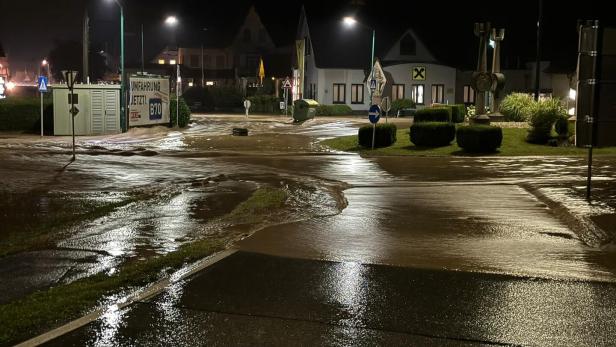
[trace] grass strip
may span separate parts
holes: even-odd
[[[0,306],[0,346],[10,345],[37,335],[79,317],[95,307],[102,298],[133,288],[142,287],[159,279],[184,265],[199,260],[225,248],[225,240],[223,236],[220,240],[205,239],[183,245],[173,252],[158,257],[125,263],[113,275],[99,274],[31,294],[19,300]],[[261,221],[264,215],[284,206],[288,194],[284,189],[263,187],[256,190],[251,196],[223,218],[230,221],[246,223]]]

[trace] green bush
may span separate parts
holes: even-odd
[[[275,96],[271,95],[257,95],[246,98],[251,102],[250,113],[266,113],[281,114],[280,104],[281,99]]]
[[[555,130],[559,137],[562,138],[567,138],[569,134],[569,122],[567,117],[562,116],[557,119],[554,125]]]
[[[506,96],[502,101],[500,105],[500,111],[503,115],[506,121],[523,122],[528,120],[530,116],[531,107],[535,102],[532,96],[528,94],[522,93],[513,93]]]
[[[453,123],[443,122],[420,122],[412,124],[410,131],[410,141],[417,146],[436,147],[449,145],[455,137],[456,128]]]
[[[470,152],[486,153],[493,152],[501,146],[503,137],[502,129],[499,127],[484,125],[472,125],[468,126],[459,126],[456,133],[457,142],[458,146],[464,149],[465,151]]]
[[[172,96],[170,103],[170,108],[171,126],[176,126],[179,122],[179,127],[182,128],[186,127],[190,123],[191,111],[183,97],[180,97],[179,112],[179,117],[180,118],[176,117],[177,112],[177,106],[176,108],[177,102],[175,96]]]
[[[551,138],[551,134],[554,124],[559,118],[566,117],[566,110],[559,99],[553,98],[549,98],[531,104],[529,108],[530,112],[530,127],[527,138],[527,141],[531,143],[544,144]]]
[[[387,147],[393,145],[397,140],[397,128],[395,124],[390,123],[386,124],[377,124],[375,131],[375,148],[380,147]],[[358,132],[358,142],[360,146],[367,148],[372,148],[373,125],[367,125],[360,128]]]
[[[461,123],[465,121],[466,113],[466,106],[463,104],[446,105],[444,104],[433,104],[432,108],[446,108],[450,110],[451,116],[451,121],[455,123]]]
[[[425,108],[417,111],[414,117],[413,123],[422,122],[451,122],[451,109],[443,107],[434,107],[432,108]]]
[[[9,96],[8,98],[0,101],[0,131],[13,131],[40,132],[40,98],[34,97],[23,97]],[[49,123],[47,114],[49,111],[48,109],[51,104],[51,93],[45,96],[44,103],[45,125],[46,129],[52,128],[53,120]]]
[[[389,115],[397,115],[398,111],[402,109],[411,109],[416,107],[415,103],[410,99],[397,99],[391,102],[391,109],[389,113]]]
[[[352,109],[347,105],[342,104],[340,105],[324,105],[320,104],[316,109],[316,116],[335,116],[348,115],[352,114]]]

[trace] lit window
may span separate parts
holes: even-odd
[[[464,93],[463,102],[466,104],[474,104],[475,102],[475,92],[471,86],[470,85],[466,85],[464,86],[463,95]]]
[[[432,103],[443,104],[444,102],[444,85],[442,84],[433,84],[432,87],[431,99]]]
[[[169,62],[170,65],[175,65],[176,64],[176,60],[175,59],[171,59]]]
[[[392,87],[392,101],[400,99],[404,99],[405,95],[405,85],[403,84],[393,84]]]
[[[412,99],[415,104],[422,105],[424,104],[424,85],[422,84],[416,84],[412,85],[412,96],[411,94]]]
[[[354,104],[363,104],[364,102],[364,85],[362,84],[352,84],[351,91],[351,103]]]
[[[158,62],[158,64],[163,65],[165,64],[165,60],[163,59],[159,59]]]
[[[215,84],[215,82],[213,81],[206,81],[206,86],[214,86]]]
[[[336,104],[342,104],[346,103],[346,85],[344,84],[339,84],[335,83],[334,85],[333,83],[333,103]]]
[[[193,82],[189,82],[188,85],[189,87],[193,87],[194,83]]]

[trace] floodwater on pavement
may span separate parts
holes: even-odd
[[[218,237],[232,242],[249,235],[226,235],[229,231],[218,221],[260,186],[283,188],[290,193],[283,214],[267,217],[250,232],[264,228],[237,246],[262,253],[321,259],[554,278],[614,281],[616,249],[611,246],[589,247],[544,204],[522,186],[529,185],[575,212],[606,225],[612,225],[616,198],[614,187],[615,160],[611,158],[596,159],[596,192],[602,203],[588,205],[582,198],[585,164],[582,158],[460,158],[394,157],[366,159],[354,154],[336,153],[318,144],[319,139],[354,134],[362,121],[354,118],[319,119],[295,125],[285,117],[198,117],[189,129],[180,131],[164,128],[132,129],[129,133],[114,136],[78,138],[77,161],[70,164],[70,138],[9,137],[0,140],[2,192],[28,194],[32,212],[39,214],[44,207],[43,197],[67,194],[95,200],[103,196],[121,197],[137,192],[148,197],[120,207],[106,215],[82,221],[56,239],[54,245],[0,258],[0,277],[14,279],[4,283],[2,290],[20,285],[34,289],[66,282],[98,272],[111,272],[126,259],[138,259],[168,253],[189,242],[206,237]],[[15,206],[3,200],[0,207],[6,211],[0,224],[19,228],[20,221],[8,216]],[[233,127],[248,127],[248,137],[229,136]]]

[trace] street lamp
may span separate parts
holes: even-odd
[[[374,73],[375,39],[375,29],[372,28],[364,24],[361,25],[373,31],[372,32],[371,57],[371,67],[370,65],[371,73],[371,79],[375,78],[374,77]],[[355,26],[359,22],[353,17],[351,16],[347,16],[342,19],[343,24],[347,27],[350,28]],[[372,105],[372,96],[373,94],[372,90],[370,90],[370,102]]]
[[[121,127],[122,131],[126,131],[126,123],[125,100],[125,82],[124,53],[124,9],[122,5],[119,0],[107,0],[108,2],[112,1],[116,3],[120,10],[120,80],[121,84],[120,97],[120,108],[121,110],[120,115],[120,119]]]
[[[176,63],[176,126],[179,126],[179,101],[181,85],[180,66],[180,57],[179,46],[177,47],[177,55],[175,63]],[[165,24],[170,27],[174,29],[178,23],[178,19],[174,16],[170,15],[165,20]],[[174,31],[174,41],[178,40],[175,36],[175,29]],[[176,46],[178,45],[176,41]]]

